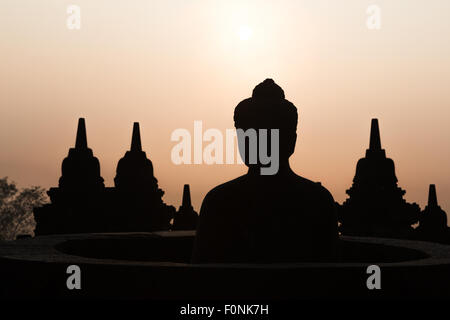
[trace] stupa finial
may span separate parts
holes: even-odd
[[[428,207],[437,207],[438,205],[437,199],[436,188],[434,184],[430,184],[429,188],[428,203]]]
[[[138,122],[134,122],[133,127],[132,137],[131,148],[130,150],[133,151],[142,151],[139,123]]]
[[[369,149],[374,151],[377,150],[381,150],[381,144],[379,127],[378,123],[378,119],[374,118],[371,123],[370,142],[370,144]]]
[[[86,127],[84,118],[79,118],[77,131],[75,147],[77,149],[85,149],[88,147],[87,144]]]
[[[190,192],[190,188],[189,184],[185,184],[184,186],[183,193],[182,207],[186,208],[190,208],[192,207],[191,200]]]

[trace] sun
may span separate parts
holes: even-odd
[[[253,31],[250,27],[246,25],[241,25],[243,26],[240,26],[238,31],[238,35],[240,39],[241,40],[249,40],[251,37],[253,33]]]

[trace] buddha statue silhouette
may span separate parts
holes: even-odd
[[[261,263],[307,261],[325,261],[331,259],[334,255],[338,236],[336,210],[332,195],[319,183],[313,182],[295,174],[289,166],[289,157],[293,154],[297,137],[296,131],[298,120],[297,109],[292,103],[285,99],[284,92],[272,79],[268,79],[256,86],[251,97],[240,102],[234,112],[235,127],[242,130],[255,129],[258,134],[257,140],[261,142],[260,128],[269,131],[278,128],[279,138],[278,160],[279,164],[277,173],[268,175],[261,174],[261,168],[265,166],[263,161],[251,162],[249,158],[250,139],[238,139],[241,157],[249,168],[247,174],[212,189],[204,198],[200,213],[192,259],[192,263],[213,263],[217,262],[244,263]],[[267,139],[267,145],[278,142]],[[265,146],[265,150],[270,150],[270,146]],[[272,159],[277,155],[271,154]]]

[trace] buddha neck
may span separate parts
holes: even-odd
[[[295,173],[291,169],[288,158],[284,161],[280,162],[278,170],[276,174],[272,175],[262,175],[261,172],[261,167],[259,166],[249,166],[248,170],[247,175],[253,177],[259,176],[264,177],[276,177],[287,176]]]

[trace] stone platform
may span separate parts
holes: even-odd
[[[340,258],[336,261],[324,263],[306,262],[301,263],[247,264],[212,264],[196,265],[189,262],[195,232],[176,231],[171,232],[56,235],[5,242],[0,242],[0,298],[140,298],[185,300],[208,299],[272,299],[324,298],[382,298],[431,297],[450,298],[450,246],[424,242],[387,239],[342,237],[340,241]],[[377,264],[381,269],[381,290],[367,290],[366,281],[369,276],[366,272],[367,266]],[[68,276],[66,270],[69,265],[78,265],[81,270],[81,290],[68,290],[66,284]]]

